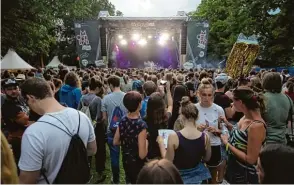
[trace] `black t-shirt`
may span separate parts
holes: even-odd
[[[226,108],[230,107],[232,102],[228,96],[224,93],[222,92],[215,92],[214,103],[220,106],[225,110]]]
[[[185,84],[189,92],[188,91],[188,96],[189,96],[192,103],[197,103],[198,101],[197,102],[197,98],[194,94],[192,97],[190,95],[190,91],[194,91],[192,92],[195,93],[196,89],[195,88],[195,83],[194,83],[190,81],[189,81]]]
[[[20,118],[20,113],[24,112],[25,113],[28,115],[29,115],[29,109],[28,107],[22,99],[6,99],[4,103],[1,108],[2,117],[5,124],[5,129],[10,132],[14,132],[20,130],[25,130],[26,126],[16,123],[16,118]]]

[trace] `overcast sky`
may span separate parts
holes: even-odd
[[[184,11],[189,12],[195,10],[196,10],[197,6],[200,4],[201,0],[110,0],[110,2],[114,4],[116,8],[116,10],[119,10],[123,12],[124,16],[140,17],[144,16],[149,17],[172,16],[176,15],[178,11]]]

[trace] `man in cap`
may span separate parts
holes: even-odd
[[[20,157],[21,143],[21,139],[24,132],[26,128],[29,124],[29,109],[24,100],[21,98],[20,93],[19,87],[17,81],[14,79],[7,79],[2,82],[2,87],[6,96],[6,98],[1,109],[1,112],[4,123],[4,129],[8,134],[8,138],[7,138],[12,147],[16,163],[18,163]]]
[[[234,112],[231,107],[231,104],[232,102],[229,97],[225,94],[224,89],[225,91],[225,86],[227,83],[229,78],[226,73],[221,73],[215,78],[216,88],[214,100],[214,103],[220,106],[224,109],[227,120],[228,119],[232,118]]]

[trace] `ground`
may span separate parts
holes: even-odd
[[[106,177],[105,181],[100,184],[111,184],[112,173],[111,171],[110,158],[109,149],[107,145],[106,148],[106,166],[105,173]],[[92,164],[91,172],[93,175],[93,177],[89,184],[95,184],[95,183],[97,180],[97,173],[95,171],[95,157],[93,157]],[[120,184],[125,184],[125,174],[123,168],[122,161],[120,158]]]

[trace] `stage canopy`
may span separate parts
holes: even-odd
[[[57,68],[60,63],[61,65],[60,59],[59,61],[58,56],[54,56],[54,57],[50,63],[45,67],[50,68]]]
[[[14,51],[10,49],[9,50],[6,55],[2,58],[1,63],[1,70],[19,70],[28,69],[32,69],[35,67],[33,67],[27,63]]]

